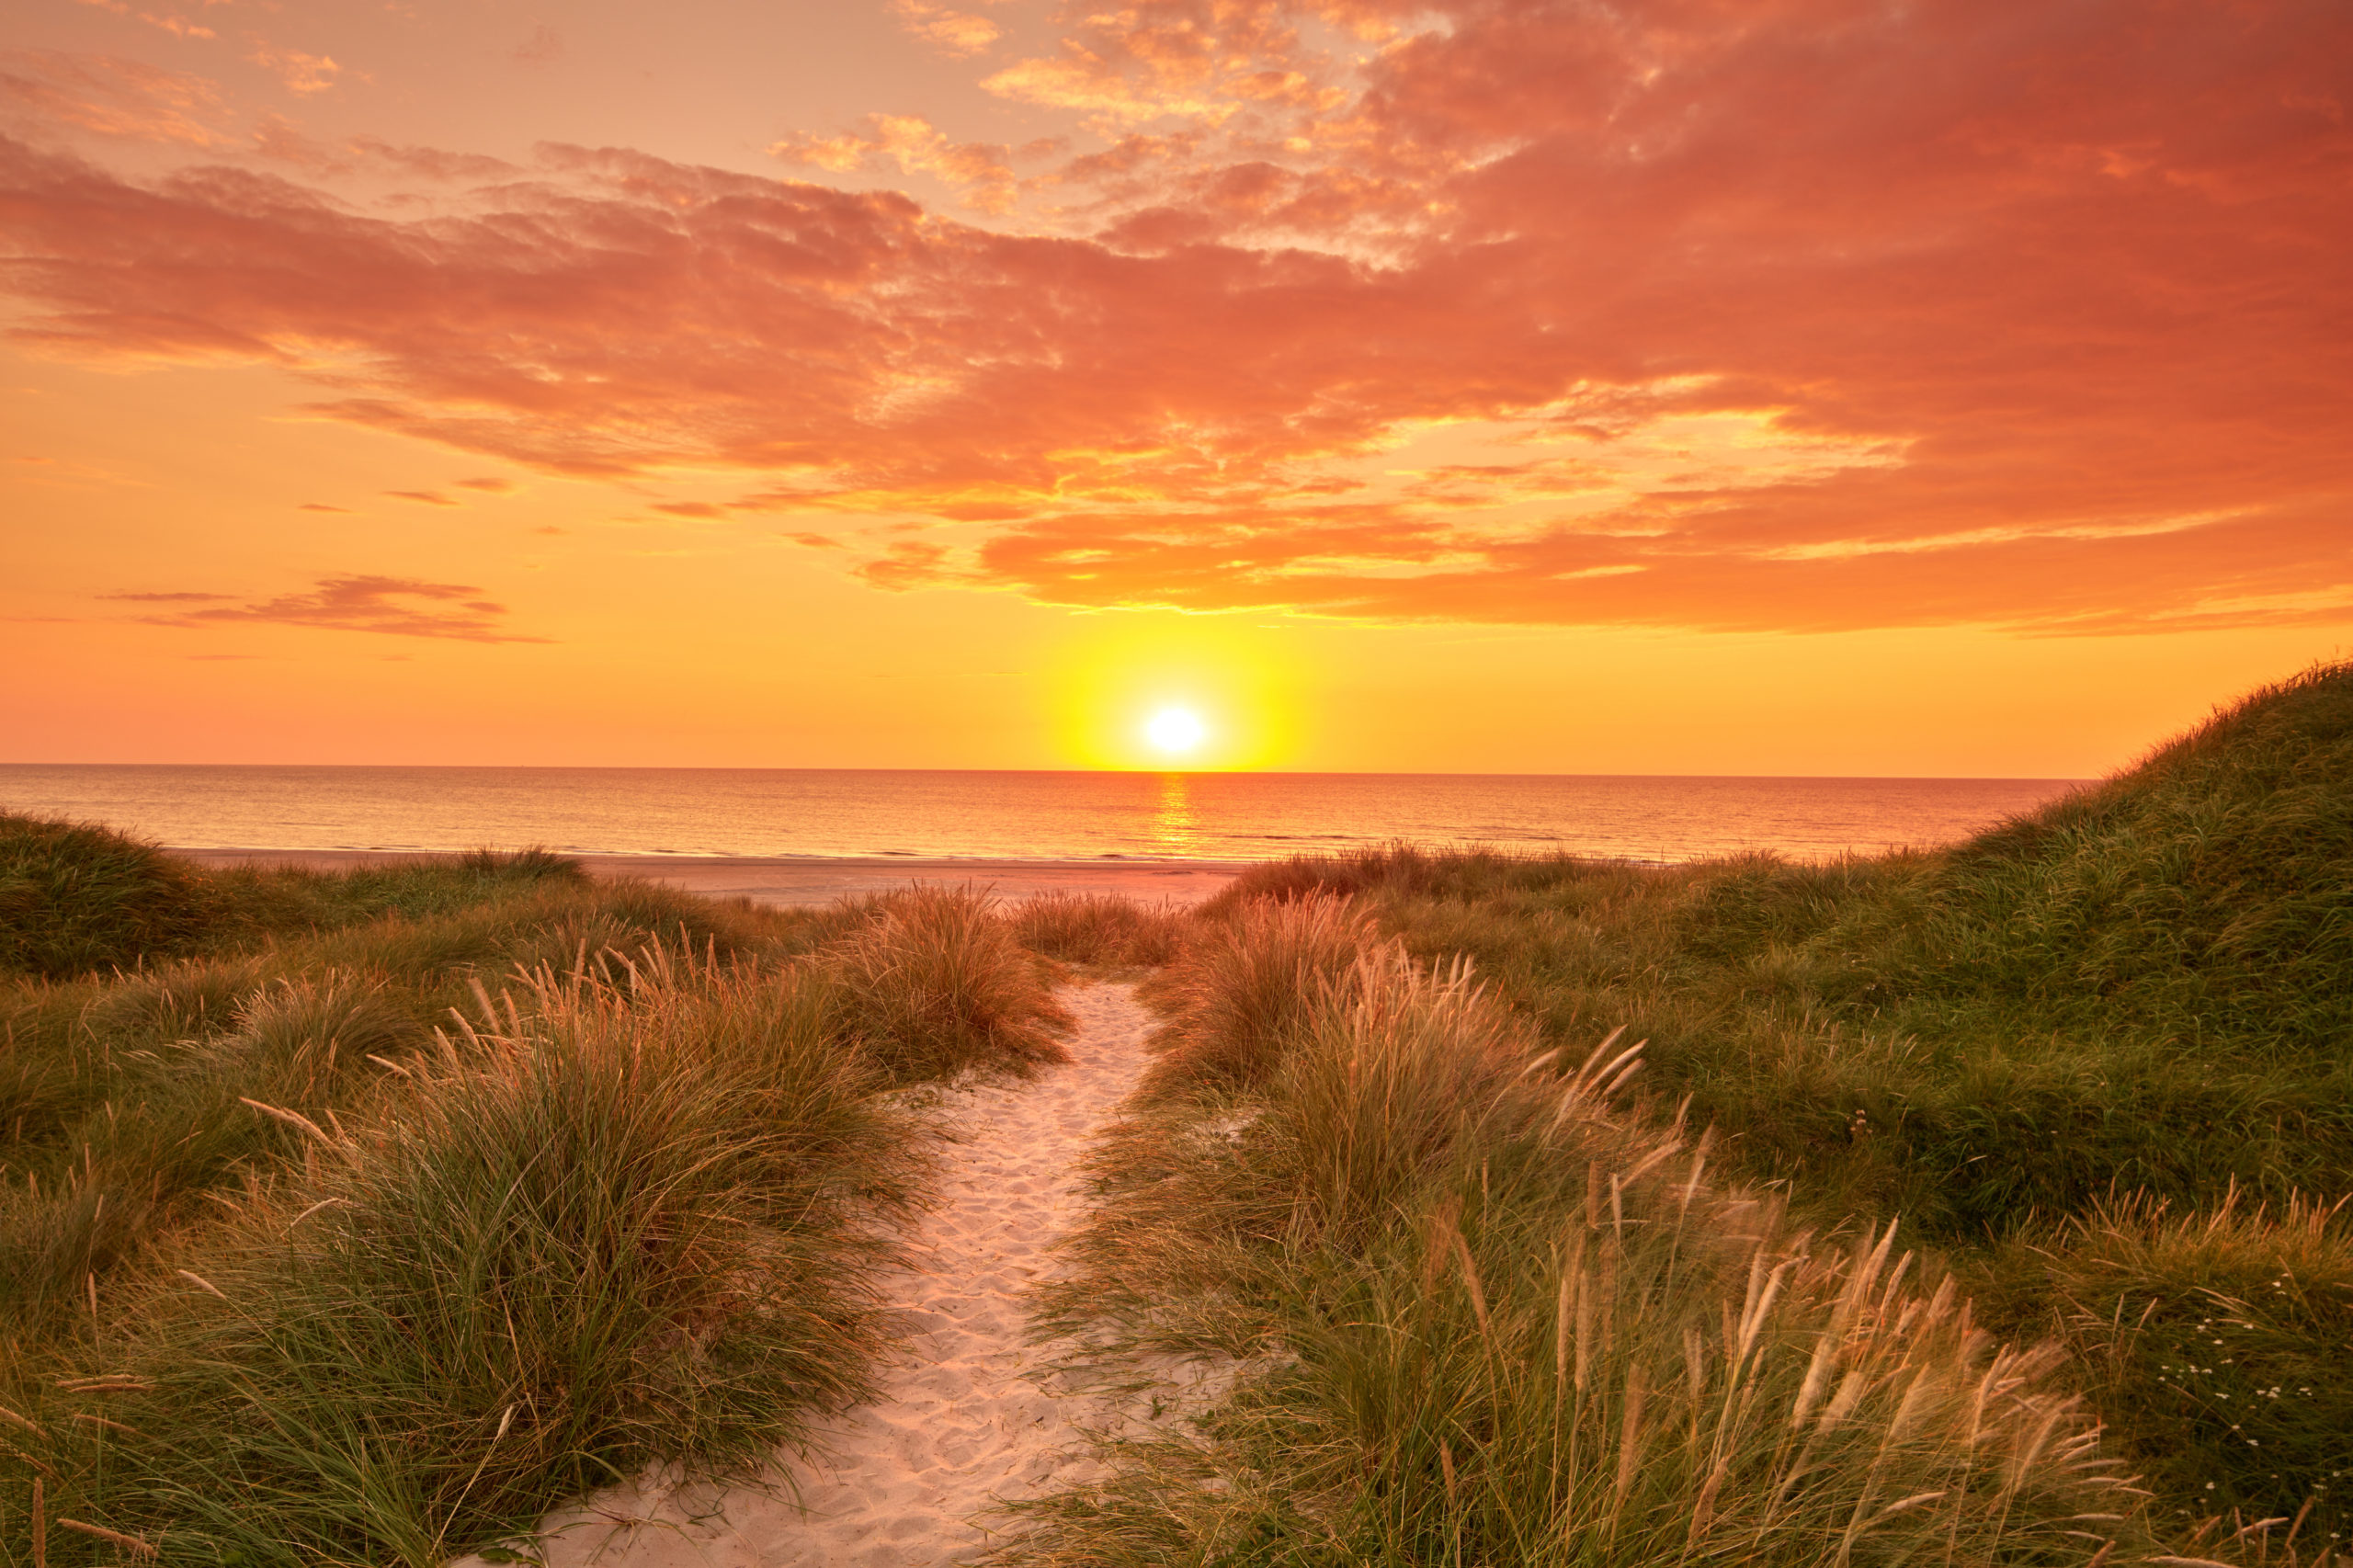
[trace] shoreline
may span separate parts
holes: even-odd
[[[745,897],[762,904],[783,907],[818,905],[841,897],[889,891],[912,884],[978,885],[1000,897],[1017,899],[1053,892],[1115,893],[1148,903],[1198,903],[1223,888],[1254,861],[1164,858],[1031,859],[983,857],[966,858],[668,855],[651,853],[565,854],[599,880],[639,879],[715,898]],[[464,851],[166,847],[166,854],[210,869],[283,866],[329,872],[449,858]]]

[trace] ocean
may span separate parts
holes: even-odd
[[[102,823],[177,848],[438,850],[540,846],[577,854],[1053,860],[1190,859],[1248,861],[1397,842],[1676,862],[1757,849],[1808,859],[1953,842],[2059,796],[2080,781],[2037,779],[482,767],[0,765],[0,808]]]

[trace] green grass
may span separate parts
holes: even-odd
[[[367,1110],[298,1128],[299,1155],[228,1203],[225,1218],[165,1250],[78,1361],[126,1385],[96,1396],[85,1379],[30,1382],[23,1415],[50,1434],[51,1507],[162,1545],[172,1561],[438,1563],[458,1549],[528,1529],[550,1503],[664,1461],[717,1472],[755,1471],[776,1444],[799,1441],[808,1414],[855,1400],[878,1335],[862,1282],[883,1249],[872,1218],[904,1198],[912,1161],[905,1122],[873,1095],[881,1075],[823,1028],[824,1005],[798,977],[682,971],[626,988],[544,974],[517,1011],[413,1060]]]
[[[1638,1061],[1610,1040],[1574,1059],[1539,1052],[1531,1030],[1460,976],[1433,975],[1399,950],[1367,941],[1351,967],[1276,1005],[1230,957],[1196,948],[1164,991],[1190,999],[1157,1042],[1170,1071],[1157,1094],[1137,1101],[1096,1163],[1105,1202],[1077,1244],[1078,1275],[1055,1292],[1060,1325],[1096,1336],[1098,1355],[1224,1353],[1242,1362],[1240,1385],[1197,1429],[1111,1445],[1111,1475],[1026,1507],[1032,1527],[1003,1557],[1024,1564],[2083,1562],[2104,1546],[2131,1561],[2157,1549],[2137,1497],[2099,1451],[2097,1426],[2057,1379],[2058,1352],[1997,1346],[1947,1278],[1928,1277],[1886,1226],[1827,1237],[1791,1226],[1778,1202],[1714,1179],[1702,1138],[1625,1112],[1619,1091]],[[1329,905],[1259,902],[1236,908],[1222,942],[1287,955],[1321,948],[1336,927]]]
[[[206,922],[196,878],[158,849],[95,825],[0,812],[0,973],[23,972],[54,977],[131,963],[145,953],[165,950],[190,941]]]
[[[833,994],[842,1035],[899,1079],[938,1079],[983,1063],[1023,1069],[1070,1060],[1056,1040],[1074,1027],[1073,1017],[1051,998],[1040,966],[1019,944],[1011,926],[973,892],[918,887],[847,906],[860,915],[855,925],[814,950],[810,960]]]
[[[595,884],[553,857],[482,857],[339,877],[285,871],[190,881],[209,923],[97,973],[0,981],[0,1564],[29,1563],[36,1517],[50,1562],[97,1562],[131,1551],[79,1523],[201,1563],[432,1562],[526,1530],[554,1503],[659,1463],[717,1475],[751,1472],[819,1412],[858,1398],[878,1338],[866,1281],[922,1177],[915,1113],[896,1091],[971,1072],[1021,1072],[1060,1054],[1051,973],[973,893],[920,892],[800,913],[716,903],[637,883]]]
[[[2258,693],[2112,779],[1951,849],[1802,866],[1763,857],[1662,869],[1564,859],[1390,852],[1271,865],[1242,878],[1209,913],[1232,916],[1256,901],[1347,896],[1428,964],[1469,956],[1489,986],[1549,1042],[1573,1047],[1621,1027],[1646,1042],[1644,1082],[1657,1107],[1718,1131],[1725,1163],[1823,1225],[1896,1219],[1946,1253],[2006,1334],[2062,1332],[2086,1352],[2080,1375],[2177,1510],[2293,1517],[2311,1500],[2313,1539],[2353,1535],[2343,1493],[2353,1469],[2353,1326],[2348,1326],[2348,1220],[2311,1217],[2353,1189],[2353,668],[2332,665]],[[2267,1415],[2296,1429],[2250,1444],[2237,1401],[2165,1390],[2158,1368],[2187,1364],[2175,1324],[2244,1320],[2291,1391]],[[2207,1241],[2157,1244],[2158,1230]],[[2102,1310],[2111,1329],[2084,1338]],[[2302,1304],[2287,1312],[2271,1280]]]
[[[2343,1541],[2353,1474],[2353,1228],[2343,1223],[2343,1205],[2291,1204],[2277,1214],[2235,1200],[2176,1217],[2150,1200],[2132,1199],[2098,1206],[2049,1237],[2002,1248],[1986,1262],[1984,1300],[2008,1321],[2045,1332],[2070,1350],[2075,1373],[2150,1485],[2177,1509],[2302,1510],[2309,1500],[2313,1538]]]

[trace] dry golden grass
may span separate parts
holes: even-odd
[[[1029,949],[1059,961],[1108,969],[1153,968],[1174,960],[1184,940],[1188,922],[1182,913],[1167,905],[1149,905],[1115,894],[1056,892],[1033,896],[1012,905],[1006,913],[1016,939]]]

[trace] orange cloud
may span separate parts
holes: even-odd
[[[225,145],[231,139],[217,127],[224,109],[217,85],[206,79],[113,56],[37,50],[0,50],[0,100],[14,116],[111,137],[180,143],[207,149]]]
[[[877,114],[866,116],[867,131],[825,138],[796,134],[769,146],[768,153],[789,164],[842,173],[885,163],[906,174],[928,174],[965,189],[964,204],[976,210],[1000,214],[1011,208],[1017,194],[1010,148],[1001,145],[953,142],[920,117]]]
[[[254,622],[483,642],[546,642],[549,639],[514,634],[501,629],[506,607],[482,597],[478,587],[374,575],[319,579],[312,592],[284,595],[256,603],[234,604],[229,595],[187,591],[119,593],[104,597],[116,601],[162,605],[202,605],[207,607],[142,618],[156,624],[194,627],[236,622]]]
[[[247,59],[277,75],[287,90],[298,96],[306,97],[324,92],[332,87],[344,68],[331,57],[257,42]]]
[[[1002,29],[984,17],[921,0],[893,0],[891,8],[907,30],[951,55],[967,56],[983,53],[1002,36]]]
[[[212,167],[143,185],[20,142],[0,147],[0,210],[21,340],[64,353],[267,360],[317,381],[324,415],[552,472],[615,476],[733,468],[762,487],[735,507],[957,524],[856,566],[876,586],[1006,588],[1058,604],[1302,609],[1376,619],[1794,629],[1976,623],[2061,633],[2353,618],[2353,357],[2342,256],[2353,233],[2353,148],[2334,62],[2353,56],[2353,13],[2294,0],[2173,6],[2155,26],[2142,4],[1927,3],[1893,11],[1828,0],[1726,13],[1694,1],[1620,13],[1467,0],[1427,10],[1169,4],[1082,18],[1056,67],[1102,97],[1176,116],[1063,170],[1098,199],[1092,233],[995,233],[941,219],[904,198],[688,166],[627,151],[545,148],[539,168],[476,192],[465,215],[396,222],[293,183]],[[893,166],[1009,190],[1010,155],[950,142],[926,120],[876,117],[856,136],[779,145],[809,168]],[[1371,40],[1356,64],[1302,40],[1307,20]]]

